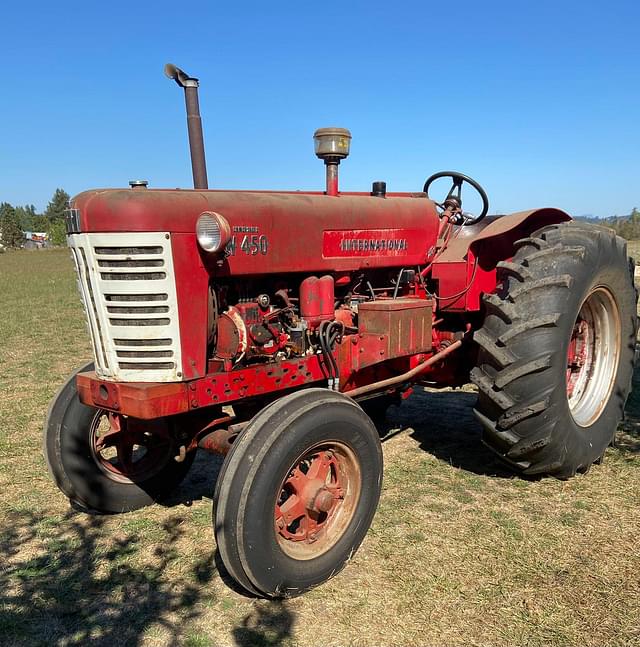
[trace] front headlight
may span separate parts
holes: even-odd
[[[204,212],[199,217],[196,226],[196,234],[198,243],[203,250],[210,253],[222,250],[227,244],[231,237],[231,231],[230,226],[224,217],[215,212]]]

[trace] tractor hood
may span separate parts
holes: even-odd
[[[214,212],[223,216],[230,225],[231,238],[224,255],[211,258],[201,251],[205,265],[217,264],[217,273],[245,274],[299,271],[345,270],[404,265],[419,265],[425,262],[427,251],[436,241],[439,222],[434,204],[422,194],[388,194],[384,198],[363,194],[344,194],[334,197],[318,193],[169,190],[119,189],[94,190],[81,193],[72,200],[71,210],[78,231],[85,233],[165,232],[172,235],[195,236],[197,218],[204,212]]]

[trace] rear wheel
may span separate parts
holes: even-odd
[[[570,223],[547,227],[518,242],[514,260],[498,264],[499,289],[496,294],[485,296],[486,317],[483,327],[473,335],[480,348],[477,367],[471,373],[479,391],[476,413],[483,426],[483,441],[517,471],[527,474],[547,474],[566,479],[579,471],[585,471],[600,458],[611,441],[621,418],[633,371],[637,322],[635,288],[625,242],[607,229]]]
[[[325,581],[340,571],[362,542],[374,515],[380,494],[382,474],[382,455],[377,431],[367,416],[345,396],[323,389],[308,389],[284,397],[268,406],[253,419],[232,446],[219,476],[214,497],[214,527],[221,558],[229,573],[249,592],[270,597],[293,597]]]
[[[71,500],[82,507],[95,512],[114,513],[134,510],[150,504],[171,492],[187,474],[196,452],[187,453],[182,462],[176,462],[177,447],[166,420],[146,421],[115,416],[104,410],[85,405],[79,401],[75,379],[77,372],[91,370],[94,364],[88,364],[72,375],[52,400],[44,426],[44,452],[49,470],[61,491]]]

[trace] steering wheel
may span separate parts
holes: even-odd
[[[471,225],[479,222],[487,215],[489,208],[489,201],[486,193],[479,183],[467,176],[457,172],[451,171],[442,171],[431,176],[426,180],[423,190],[429,198],[428,189],[435,180],[445,177],[452,178],[452,186],[442,204],[435,202],[441,209],[452,208],[456,213],[452,220],[454,224],[467,225]],[[465,182],[472,186],[480,196],[483,202],[481,213],[477,216],[467,213],[462,212],[462,184]]]

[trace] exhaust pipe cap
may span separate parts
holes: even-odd
[[[198,87],[199,83],[197,78],[191,77],[185,72],[173,64],[167,63],[164,67],[164,72],[167,77],[174,80],[181,87]]]

